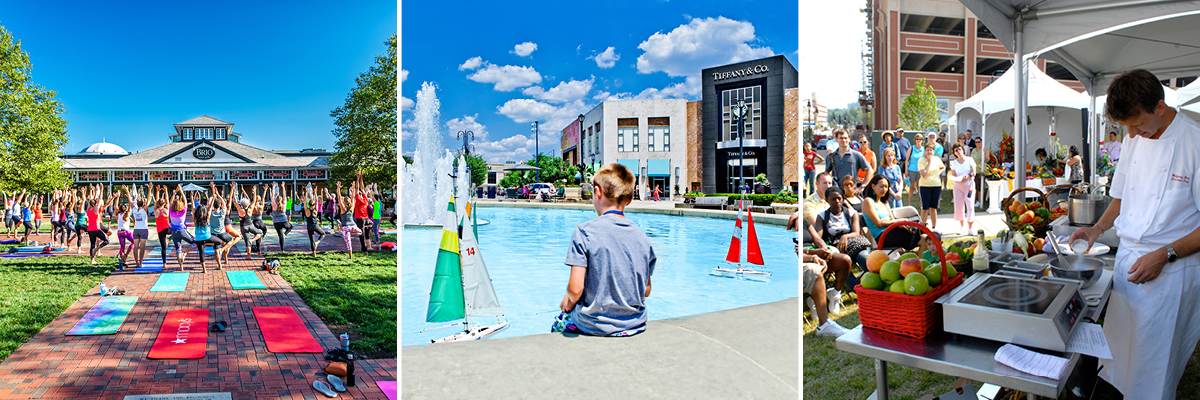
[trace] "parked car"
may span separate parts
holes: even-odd
[[[544,193],[547,197],[552,196],[556,193],[556,188],[550,183],[533,183],[529,185],[530,190],[533,195]]]

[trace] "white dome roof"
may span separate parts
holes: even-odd
[[[115,144],[104,142],[100,142],[89,145],[78,154],[104,155],[125,155],[130,153],[120,146]]]

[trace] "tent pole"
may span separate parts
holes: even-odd
[[[1093,187],[1097,184],[1099,175],[1097,169],[1098,152],[1099,148],[1098,143],[1100,139],[1100,131],[1098,123],[1099,116],[1096,112],[1097,102],[1094,81],[1092,81],[1088,90],[1090,97],[1089,113],[1088,140],[1089,153],[1088,160],[1088,169],[1089,175],[1087,178],[1088,183]]]
[[[1014,107],[1014,168],[1016,172],[1016,187],[1024,187],[1026,183],[1025,154],[1025,146],[1027,141],[1026,112],[1026,76],[1024,58],[1024,46],[1023,39],[1024,18],[1023,14],[1018,14],[1014,20],[1014,26],[1015,44],[1013,66],[1015,73],[1016,88],[1015,93],[1017,97]],[[1024,192],[1022,192],[1019,199],[1024,201]]]

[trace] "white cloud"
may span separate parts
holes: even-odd
[[[585,80],[572,80],[560,82],[558,85],[537,95],[538,98],[554,103],[569,103],[583,98],[590,92],[596,78],[592,77]]]
[[[533,52],[537,50],[538,46],[535,42],[524,42],[522,43],[516,44],[511,52],[521,57],[526,57],[533,53]]]
[[[460,71],[465,70],[473,70],[479,67],[483,62],[481,56],[476,56],[468,59],[461,64],[460,64],[458,68]]]
[[[701,90],[700,86],[699,78],[695,76],[688,76],[685,81],[669,85],[661,89],[655,88],[648,88],[633,97],[639,99],[649,99],[680,98],[694,100],[698,98]]]
[[[400,73],[400,82],[404,82],[407,78],[409,74],[409,71],[401,68]]]
[[[489,140],[480,140],[475,143],[475,151],[483,157],[486,161],[491,162],[522,161],[532,159],[534,145],[532,137],[519,134],[493,141]]]
[[[496,109],[499,113],[508,117],[515,122],[520,123],[527,123],[536,120],[545,120],[545,118],[555,112],[556,108],[552,105],[537,100],[529,99],[510,99]]]
[[[414,104],[413,100],[410,99],[404,96],[400,96],[400,106],[401,110],[406,110],[412,107]]]
[[[656,32],[637,46],[644,52],[637,59],[637,70],[641,73],[663,72],[673,77],[698,75],[700,70],[704,68],[771,56],[775,53],[768,47],[754,47],[750,44],[756,40],[755,29],[751,22],[733,20],[722,16],[715,18],[692,18],[688,24],[678,26],[668,33]]]
[[[541,95],[546,91],[539,86],[532,86],[522,90],[522,94],[529,96],[536,97]]]
[[[481,139],[486,137],[488,133],[486,126],[477,121],[478,114],[474,114],[472,115],[465,115],[461,117],[452,119],[446,122],[447,130],[450,135],[455,135],[460,131],[472,131],[475,139]]]
[[[494,89],[498,91],[511,91],[515,89],[530,86],[542,82],[542,76],[533,67],[509,65],[498,66],[482,60],[482,67],[477,70],[468,77],[470,80],[481,83],[487,83],[494,84]]]
[[[411,117],[403,121],[401,125],[401,136],[403,141],[408,141],[413,139],[417,129],[416,122],[415,118]]]
[[[589,57],[589,59],[593,59],[598,67],[604,69],[612,68],[621,57],[615,53],[615,49],[613,46],[609,46],[602,52],[593,56]]]
[[[581,99],[560,105],[554,105],[532,99],[512,99],[497,108],[497,112],[516,122],[526,124],[536,120],[540,122],[539,137],[543,145],[547,143],[557,144],[563,128],[578,117],[578,115],[588,111],[587,105]]]

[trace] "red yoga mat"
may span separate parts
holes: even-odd
[[[199,359],[205,357],[208,326],[209,311],[205,309],[182,309],[168,312],[164,320],[159,333],[149,353],[148,358],[153,359]]]
[[[309,331],[292,306],[263,306],[252,309],[267,347],[268,351],[279,353],[320,353],[324,351],[321,346]]]

